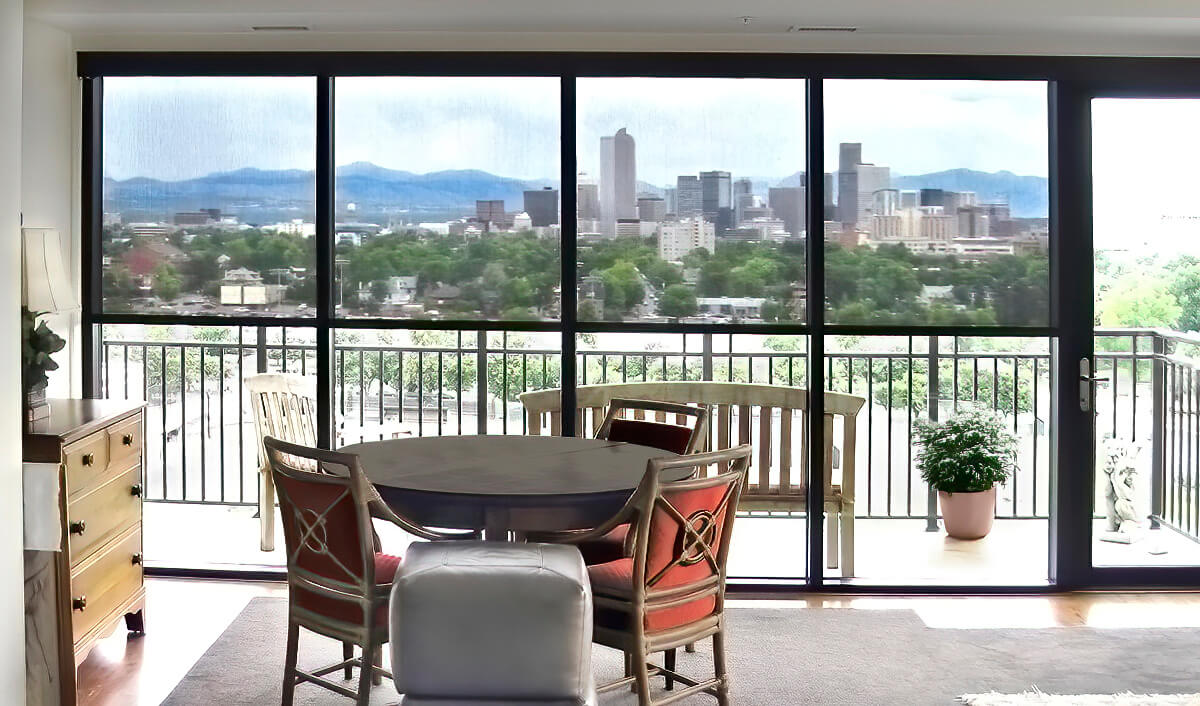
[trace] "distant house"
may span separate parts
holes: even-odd
[[[761,318],[761,310],[766,298],[748,297],[701,297],[696,299],[698,310],[701,315],[728,317],[740,319],[756,319]]]
[[[927,303],[938,300],[946,300],[953,299],[953,285],[924,285],[920,296],[920,300]]]
[[[222,282],[223,285],[249,285],[256,284],[260,285],[264,282],[262,276],[257,272],[244,268],[234,268],[226,272]]]
[[[389,305],[402,305],[411,303],[416,297],[418,281],[418,276],[393,276],[388,279],[388,295],[385,303]]]
[[[226,272],[220,287],[220,302],[224,305],[259,306],[282,303],[287,286],[265,284],[261,275],[257,272],[244,268],[234,268]]]
[[[455,286],[438,283],[436,286],[426,292],[426,297],[439,303],[456,300],[461,296],[461,289]]]

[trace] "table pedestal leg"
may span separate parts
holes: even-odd
[[[485,516],[484,537],[485,541],[498,541],[505,542],[510,541],[510,535],[507,510],[501,509],[489,509],[486,512]]]

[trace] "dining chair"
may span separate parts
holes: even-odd
[[[631,443],[655,448],[681,455],[693,454],[703,448],[708,428],[709,408],[703,404],[699,406],[647,400],[613,398],[594,438]],[[605,536],[578,545],[586,565],[592,565],[615,560],[629,555],[629,525],[620,525]],[[693,419],[691,427],[681,424],[689,418]],[[652,414],[656,419],[647,419]]]
[[[289,595],[287,642],[282,705],[291,706],[297,683],[309,682],[354,699],[361,706],[368,703],[371,685],[391,675],[381,667],[382,647],[388,640],[388,600],[392,582],[402,558],[381,552],[371,518],[383,519],[418,537],[431,540],[470,538],[472,533],[445,533],[424,528],[396,514],[385,504],[367,478],[356,455],[316,449],[283,441],[269,436],[262,441],[278,498],[286,548]],[[297,668],[299,628],[343,642],[343,661],[307,673]],[[348,681],[355,666],[361,671],[357,691],[323,677],[341,669]],[[360,657],[354,658],[353,647],[360,647]]]
[[[578,543],[601,537],[622,523],[631,523],[635,537],[632,556],[588,567],[594,602],[593,641],[625,652],[626,676],[599,688],[602,692],[633,684],[641,706],[653,706],[701,693],[715,696],[721,706],[728,705],[724,604],[729,546],[739,497],[744,484],[753,446],[747,444],[721,451],[649,460],[643,481],[624,507],[613,517],[591,531],[560,533],[557,541]],[[714,678],[698,680],[675,671],[675,649],[709,637],[713,638]],[[660,674],[666,678],[669,690],[677,680],[686,687],[657,702],[651,696],[649,679]],[[697,471],[690,480],[662,483],[660,476],[664,470],[692,467]],[[650,665],[648,655],[663,651],[664,665]],[[714,475],[704,473],[712,467]]]
[[[271,437],[303,446],[314,447],[318,445],[318,424],[315,377],[281,373],[263,373],[246,377],[244,384],[248,392],[256,436],[259,447],[260,471],[259,517],[260,521],[260,549],[267,553],[275,549],[275,493],[273,481],[262,445],[265,438]],[[354,430],[362,437],[395,438],[404,433],[400,428],[389,425],[364,425]],[[336,442],[341,443],[349,430],[343,430],[339,424]]]

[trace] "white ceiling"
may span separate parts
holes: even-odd
[[[847,0],[828,1],[746,0],[725,3],[718,0],[26,0],[26,14],[98,45],[155,45],[170,35],[178,48],[245,46],[335,48],[377,48],[398,45],[426,48],[522,48],[521,36],[529,49],[572,48],[810,51],[976,51],[984,53],[1200,54],[1200,2],[1193,0]],[[788,34],[788,26],[857,26],[855,33]],[[253,25],[304,25],[310,32],[266,34],[249,30]],[[740,17],[754,17],[747,25]]]

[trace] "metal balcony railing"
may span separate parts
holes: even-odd
[[[902,350],[856,350],[846,342],[825,357],[825,378],[829,389],[861,395],[869,401],[859,419],[859,514],[871,518],[929,518],[936,505],[915,467],[911,440],[914,425],[919,419],[944,417],[965,404],[985,405],[1003,415],[1020,441],[1017,472],[1000,494],[999,517],[1039,520],[1050,515],[1050,396],[1054,374],[1047,345],[1032,351],[971,350],[973,338],[893,336]],[[258,495],[257,463],[252,424],[243,387],[245,376],[265,371],[316,374],[316,346],[287,329],[237,328],[235,340],[123,340],[113,335],[104,337],[100,373],[105,396],[143,399],[148,403],[146,461],[147,501],[254,505]],[[415,435],[526,433],[525,419],[516,397],[521,392],[560,386],[561,353],[556,349],[519,347],[506,333],[461,331],[450,346],[336,345],[334,361],[336,419],[339,436],[346,444],[380,434],[380,427]],[[1152,517],[1194,537],[1200,535],[1200,338],[1152,330],[1104,330],[1096,332],[1097,372],[1111,380],[1097,398],[1097,430],[1148,447],[1141,455]],[[578,350],[579,384],[639,380],[722,380],[805,386],[807,353],[803,350],[737,351],[737,337],[720,334],[675,334],[682,345],[671,350]],[[699,350],[686,348],[699,338]]]

